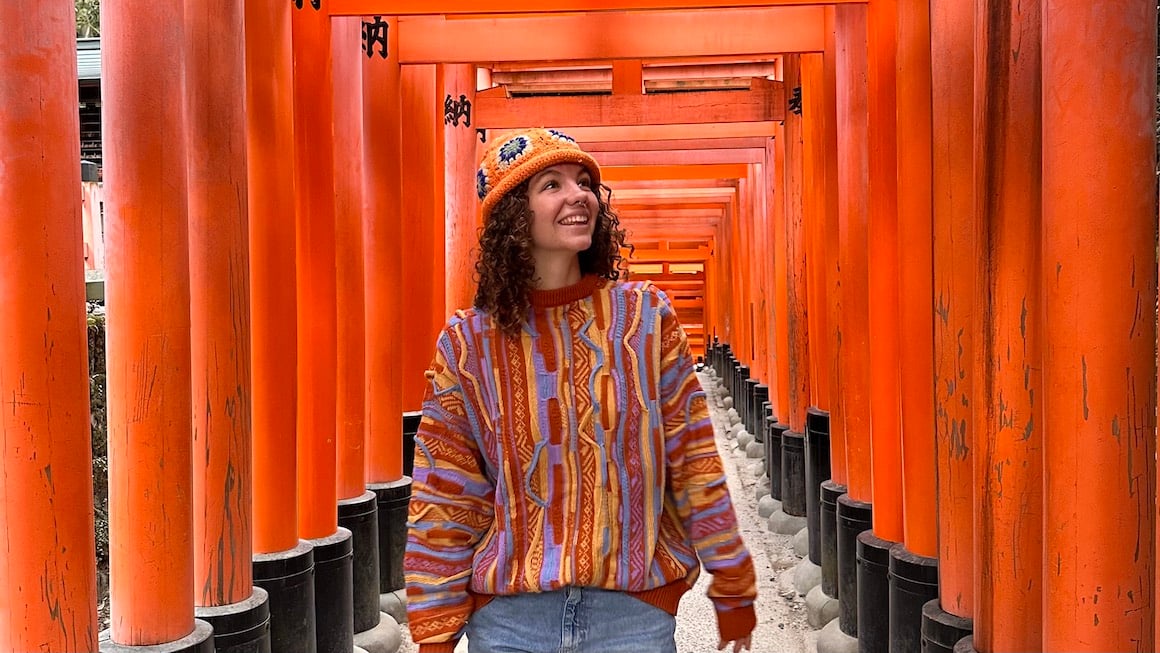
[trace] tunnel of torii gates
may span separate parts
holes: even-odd
[[[73,0],[0,3],[0,275],[1,519],[0,648],[5,651],[269,651],[351,651],[353,633],[379,624],[379,594],[399,591],[409,481],[404,468],[404,412],[418,410],[434,339],[451,311],[472,302],[471,250],[478,225],[473,172],[483,142],[511,127],[559,126],[596,154],[630,237],[632,271],[669,291],[695,350],[724,381],[748,430],[761,437],[785,513],[808,517],[811,563],[821,564],[823,593],[840,601],[839,628],[866,650],[917,651],[920,628],[930,650],[992,651],[1156,651],[1156,243],[1155,119],[1156,4],[1151,0],[975,0],[700,2],[689,0],[304,0],[106,0],[102,2],[111,626],[97,633]]]

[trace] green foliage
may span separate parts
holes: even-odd
[[[80,38],[88,38],[100,36],[100,0],[75,0],[76,16],[76,35]]]
[[[103,628],[107,619],[108,601],[109,537],[108,508],[108,465],[107,436],[105,334],[105,317],[104,306],[90,302],[87,306],[87,322],[90,388],[92,464],[94,499],[94,512],[98,585],[99,611]]]

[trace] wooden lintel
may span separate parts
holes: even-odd
[[[597,141],[631,141],[673,140],[685,138],[697,140],[727,138],[773,137],[780,121],[764,121],[753,123],[741,123],[735,122],[664,124],[633,126],[576,126],[569,124],[559,125],[560,129],[582,143]]]
[[[636,140],[628,141],[605,141],[585,142],[581,143],[585,150],[591,153],[600,152],[612,152],[650,150],[698,150],[764,148],[768,139],[759,137],[749,138],[727,138],[695,140],[691,139],[681,139],[665,141],[654,141],[644,144]]]
[[[747,176],[748,166],[744,164],[662,164],[652,165],[602,166],[602,180],[609,182],[632,180],[696,180],[735,179]],[[623,187],[622,191],[631,190]]]
[[[502,97],[495,88],[478,93],[473,110],[473,127],[485,129],[515,129],[530,126],[567,124],[586,127],[664,125],[691,123],[758,123],[783,120],[785,111],[784,87],[782,83],[755,78],[752,90],[702,91],[657,94]]]
[[[622,151],[610,152],[592,151],[591,153],[601,166],[668,165],[710,165],[764,163],[766,150],[762,148],[734,149],[662,150]]]
[[[393,43],[401,63],[477,63],[511,61],[648,59],[662,57],[689,57],[713,55],[762,55],[798,52],[821,52],[824,48],[824,5],[703,10],[661,10],[644,12],[622,11],[484,17],[402,16]]]
[[[693,185],[704,188],[734,188],[737,184],[737,179],[698,179],[693,181],[687,180],[671,180],[661,179],[659,180],[622,180],[615,183],[613,190],[640,189],[686,188]]]
[[[380,15],[384,16],[502,14],[592,12],[597,11],[633,11],[667,9],[709,9],[743,7],[768,7],[816,4],[817,0],[775,0],[738,2],[726,0],[475,0],[329,0],[327,8],[331,16],[361,16]],[[865,2],[865,0],[829,0],[830,3]]]

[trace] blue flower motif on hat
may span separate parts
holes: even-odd
[[[547,130],[553,139],[566,142],[575,145],[576,143],[575,139],[560,131],[553,129],[549,129]]]
[[[477,170],[476,188],[479,199],[483,200],[489,191],[491,186],[489,182],[487,171],[482,167]]]
[[[505,142],[499,149],[497,153],[497,162],[499,171],[504,171],[513,163],[532,149],[532,144],[530,139],[524,135],[518,135]]]

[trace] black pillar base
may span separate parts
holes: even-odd
[[[812,407],[807,410],[806,421],[806,508],[809,548],[808,557],[814,564],[821,565],[821,484],[830,479],[831,471],[829,432],[829,414]]]
[[[847,488],[829,480],[821,483],[821,513],[820,524],[822,583],[823,592],[828,596],[834,598],[839,598],[838,582],[837,533],[837,504],[838,498],[846,493]]]
[[[404,476],[411,477],[413,474],[413,470],[415,447],[415,437],[418,431],[422,417],[422,411],[411,411],[402,413],[402,418],[403,424],[402,429],[403,441],[402,445],[403,471]]]
[[[784,433],[788,430],[788,426],[773,419],[768,427],[765,442],[765,458],[766,472],[769,479],[772,498],[781,501],[783,493],[782,454],[782,442]]]
[[[872,527],[872,504],[854,500],[846,494],[837,499],[837,559],[838,597],[840,605],[839,622],[842,632],[852,637],[858,637],[858,593],[857,570],[857,536]]]
[[[753,412],[751,417],[754,428],[750,431],[754,436],[756,442],[764,443],[765,437],[765,418],[766,410],[765,406],[769,403],[769,388],[767,385],[758,383],[753,389],[754,397],[752,404]]]
[[[195,619],[193,632],[183,638],[167,643],[149,646],[136,646],[117,644],[111,640],[111,630],[101,631],[98,636],[98,644],[100,653],[214,653],[213,634],[213,628],[207,622]]]
[[[195,617],[208,623],[212,626],[214,634],[213,639],[215,653],[271,653],[269,603],[266,591],[256,586],[248,599],[237,603],[222,606],[208,607],[195,607]]]
[[[387,483],[376,483],[368,484],[367,488],[376,494],[377,509],[379,576],[379,593],[388,593],[403,589],[405,585],[403,562],[407,537],[407,522],[412,480],[409,476],[399,480]]]
[[[339,527],[334,535],[309,541],[315,546],[315,609],[317,653],[350,653],[353,649],[353,616],[352,537],[350,531]]]
[[[938,566],[937,559],[917,555],[905,549],[904,545],[898,544],[890,552],[890,629],[891,651],[919,651],[922,645],[922,622],[923,606],[929,601],[938,597]]]
[[[921,653],[953,653],[957,642],[973,633],[973,620],[957,616],[942,610],[939,599],[934,599],[925,603],[922,609],[922,642]]]
[[[354,632],[358,633],[373,629],[380,621],[379,562],[379,553],[376,494],[367,490],[359,497],[338,501],[338,525],[350,531],[352,535],[353,620]]]
[[[805,447],[804,434],[786,431],[781,436],[781,478],[782,508],[785,514],[802,517],[806,517]]]
[[[308,541],[300,541],[297,547],[280,552],[253,555],[254,585],[265,590],[268,595],[270,619],[270,649],[279,653],[316,653],[316,622],[314,608],[314,562],[313,547]]]
[[[889,614],[889,582],[888,573],[891,547],[896,543],[876,537],[871,529],[857,535],[857,577],[858,599],[857,614],[859,653],[888,653],[890,649]]]

